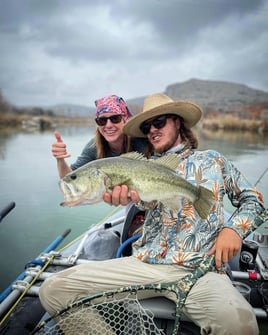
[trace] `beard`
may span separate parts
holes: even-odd
[[[178,128],[177,130],[176,128],[177,132],[172,133],[171,136],[166,143],[163,144],[163,145],[156,148],[154,148],[154,152],[158,154],[161,154],[167,151],[178,144],[178,139],[180,139],[180,136]]]

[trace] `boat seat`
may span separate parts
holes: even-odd
[[[136,207],[134,203],[130,203],[126,209],[126,214],[125,219],[121,233],[121,245],[126,241],[133,237],[135,241],[135,239],[133,235],[137,232],[142,225],[145,214],[145,212],[140,210]],[[127,244],[123,246],[123,248],[120,253],[120,257],[123,256],[130,256],[132,253],[131,243]]]
[[[140,302],[142,306],[145,310],[149,310],[153,313],[156,318],[161,318],[165,319],[174,320],[175,318],[175,303],[172,301],[164,297],[152,297],[154,298],[149,298],[141,300],[140,301]],[[190,323],[190,319],[187,316],[183,314],[182,316],[182,320],[185,321],[189,321]]]

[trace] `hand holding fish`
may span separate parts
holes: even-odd
[[[66,144],[63,141],[59,132],[55,131],[54,135],[55,135],[56,140],[57,141],[52,144],[52,152],[53,156],[57,159],[61,159],[70,157],[71,155],[67,152],[66,148]]]
[[[230,228],[224,228],[219,234],[217,239],[214,245],[207,255],[210,255],[215,254],[216,267],[221,269],[222,264],[227,262],[237,254],[241,247],[242,241],[241,237],[234,230]]]
[[[103,201],[111,205],[117,206],[120,205],[126,205],[130,202],[132,201],[136,203],[140,202],[140,198],[138,194],[135,190],[131,190],[129,193],[128,187],[127,185],[124,185],[120,186],[115,186],[111,194],[107,192],[104,193],[103,197]]]

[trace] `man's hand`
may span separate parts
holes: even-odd
[[[226,263],[237,254],[241,247],[242,241],[241,237],[232,229],[230,228],[224,228],[219,234],[217,239],[214,245],[207,255],[210,255],[215,254],[216,267],[219,269],[223,265],[221,264]]]
[[[104,193],[103,198],[104,202],[105,202],[111,205],[117,206],[122,205],[126,205],[130,202],[132,201],[136,203],[140,201],[140,199],[138,193],[134,190],[129,192],[127,186],[125,185],[121,185],[123,186],[115,186],[113,189],[112,194],[108,193],[109,192]]]
[[[68,152],[67,152],[65,143],[63,141],[59,132],[55,131],[54,133],[56,140],[56,142],[52,144],[52,149],[51,149],[53,156],[57,159],[61,159],[70,157],[70,153],[69,155]]]

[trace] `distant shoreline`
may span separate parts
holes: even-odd
[[[89,127],[95,125],[94,118],[92,117],[76,117],[54,116],[43,115],[41,116],[34,116],[27,114],[0,114],[0,130],[4,128],[13,128],[22,129],[35,128],[41,130],[52,129],[64,125],[88,125]],[[224,130],[229,131],[244,131],[260,133],[268,133],[268,119],[259,120],[255,119],[248,119],[240,118],[236,116],[229,115],[227,116],[210,116],[204,117],[198,125],[198,128],[205,129],[212,131]]]

